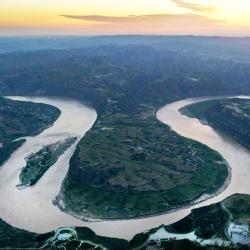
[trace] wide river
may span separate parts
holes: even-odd
[[[79,141],[95,122],[97,116],[95,111],[78,102],[70,100],[40,97],[11,97],[11,99],[49,104],[58,107],[61,111],[61,115],[55,123],[50,127],[37,136],[27,138],[27,140],[19,149],[15,151],[7,162],[0,168],[0,217],[8,223],[16,227],[30,231],[40,233],[46,232],[62,226],[85,226],[90,228],[100,235],[127,239],[131,239],[135,234],[158,226],[162,224],[169,224],[178,221],[190,213],[191,209],[221,201],[228,196],[235,193],[245,193],[250,194],[250,156],[249,151],[230,138],[222,135],[208,126],[201,124],[197,119],[189,118],[180,114],[178,110],[183,106],[211,98],[204,98],[186,99],[169,104],[160,109],[157,113],[157,118],[164,123],[168,125],[179,134],[203,143],[219,152],[227,161],[231,168],[231,182],[221,193],[212,198],[191,206],[187,208],[183,208],[166,214],[137,219],[123,220],[114,220],[87,222],[81,221],[61,211],[51,203],[60,190],[62,182],[67,173],[69,165],[69,160],[73,153],[77,143],[62,155],[58,160],[46,173],[35,186],[21,190],[17,189],[18,180],[21,169],[25,164],[25,157],[46,145],[69,136],[77,136]]]

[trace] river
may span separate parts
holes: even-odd
[[[18,179],[21,169],[25,163],[25,157],[31,153],[40,149],[45,145],[70,136],[77,136],[78,142],[92,126],[96,119],[96,112],[80,103],[72,100],[51,98],[47,97],[11,97],[11,99],[49,104],[57,107],[61,110],[61,114],[57,121],[50,127],[37,136],[27,138],[27,140],[19,149],[15,151],[7,162],[0,168],[0,217],[8,223],[16,227],[30,231],[40,233],[46,232],[62,226],[85,226],[90,228],[100,235],[112,237],[117,237],[130,240],[135,234],[158,226],[164,224],[170,224],[181,219],[190,213],[191,209],[221,201],[228,196],[235,193],[243,193],[250,194],[250,156],[249,151],[230,138],[221,134],[210,127],[202,124],[196,119],[187,117],[180,114],[178,110],[182,107],[200,101],[209,99],[211,98],[201,98],[187,99],[168,104],[157,111],[157,118],[181,135],[196,140],[205,144],[217,151],[226,159],[230,166],[231,170],[231,180],[222,192],[216,196],[212,198],[179,210],[164,214],[139,219],[121,220],[112,220],[88,222],[81,221],[68,214],[62,212],[51,203],[60,190],[62,182],[67,173],[69,165],[69,160],[73,153],[77,143],[64,153],[58,160],[45,174],[35,186],[21,190],[17,189]]]

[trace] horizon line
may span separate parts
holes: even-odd
[[[250,34],[248,35],[212,35],[206,34],[208,35],[190,34],[182,34],[184,35],[179,34],[173,35],[175,34],[95,34],[91,35],[77,34],[59,34],[55,35],[49,34],[43,34],[23,35],[1,35],[0,33],[0,39],[5,38],[36,38],[55,37],[61,38],[64,37],[83,37],[87,38],[96,37],[200,37],[219,38],[250,38]]]

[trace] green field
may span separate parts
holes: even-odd
[[[222,186],[228,175],[227,164],[218,153],[201,144],[180,136],[156,119],[153,106],[141,105],[136,113],[128,113],[118,112],[110,105],[107,112],[98,119],[94,126],[86,135],[79,145],[70,163],[70,168],[67,176],[63,183],[63,187],[58,199],[62,199],[65,205],[62,209],[80,216],[99,218],[118,218],[133,217],[165,212],[169,210],[189,203],[203,194],[216,192]]]

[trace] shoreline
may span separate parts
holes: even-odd
[[[166,212],[161,212],[152,214],[139,216],[131,217],[111,218],[106,219],[102,219],[87,217],[79,216],[71,211],[68,210],[63,207],[57,199],[53,199],[52,203],[56,206],[63,212],[69,214],[77,219],[78,219],[84,222],[94,223],[97,222],[120,221],[140,220],[143,219],[152,218],[158,216],[166,215],[174,213],[179,211],[183,209],[187,209],[195,205],[198,205],[215,197],[222,193],[230,184],[231,178],[231,173],[227,178],[222,187],[216,192],[210,195],[206,193],[203,194],[193,201],[187,204],[182,206],[180,205],[165,211]],[[203,196],[207,196],[206,198],[202,199]]]

